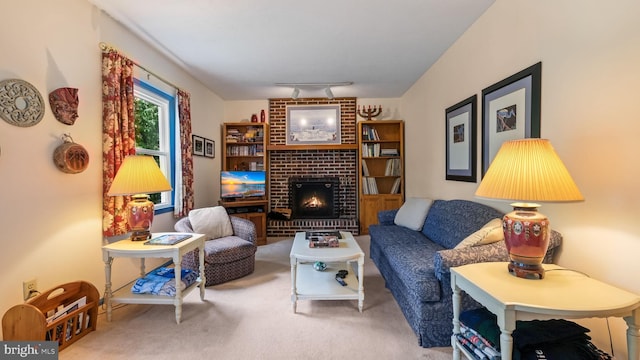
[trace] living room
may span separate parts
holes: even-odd
[[[550,140],[585,197],[585,202],[544,204],[541,209],[564,238],[557,263],[632,292],[640,293],[640,286],[634,275],[640,272],[636,254],[640,251],[636,185],[640,172],[637,143],[624,134],[640,130],[635,105],[639,97],[640,29],[640,4],[632,0],[617,1],[615,6],[602,1],[557,0],[551,1],[498,0],[399,98],[357,98],[360,105],[380,104],[393,118],[405,120],[406,196],[475,200],[507,212],[509,203],[474,198],[478,184],[445,180],[445,109],[483,89],[535,63],[542,62],[541,137]],[[17,127],[1,121],[0,166],[3,242],[7,246],[2,252],[3,275],[0,281],[0,313],[22,301],[22,282],[37,277],[39,290],[82,278],[102,290],[105,283],[102,257],[101,128],[100,42],[111,43],[153,71],[190,92],[194,133],[221,143],[220,123],[242,120],[268,107],[268,99],[225,101],[169,59],[85,0],[64,0],[53,2],[30,0],[19,2],[3,2],[0,6],[5,17],[2,25],[4,51],[0,61],[0,80],[15,78],[29,81],[43,94],[64,85],[80,88],[79,118],[72,127],[57,122],[48,108],[41,123],[32,127]],[[218,199],[219,159],[194,158],[195,208],[215,205]],[[81,174],[66,174],[56,169],[51,159],[65,132],[89,151],[89,167]],[[607,350],[609,342],[608,324],[602,319],[580,321],[591,329],[595,344]],[[626,353],[624,342],[626,326],[620,318],[608,320],[617,355]],[[131,261],[114,268],[113,286],[123,286],[137,271],[137,262]],[[152,231],[171,231],[176,220],[168,213],[156,216]],[[482,145],[478,137],[478,153]]]

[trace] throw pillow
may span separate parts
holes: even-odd
[[[228,215],[224,207],[220,206],[211,207],[191,210],[188,216],[195,233],[205,234],[207,240],[219,238],[233,235],[233,229]]]
[[[455,248],[456,249],[487,244],[504,240],[504,236],[502,224],[502,219],[497,218],[490,221],[486,224],[479,230],[470,235],[458,244]]]
[[[394,224],[408,228],[419,232],[422,228],[430,207],[432,203],[432,199],[420,198],[414,198],[408,198],[398,211],[394,219]]]

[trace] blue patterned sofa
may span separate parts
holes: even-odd
[[[471,263],[486,262],[508,261],[508,254],[503,240],[490,244],[454,249],[458,243],[481,228],[492,219],[501,218],[504,214],[495,209],[482,204],[466,200],[434,200],[429,209],[421,231],[417,231],[393,224],[397,210],[381,211],[378,215],[379,224],[369,226],[370,242],[370,257],[376,265],[411,327],[418,337],[419,345],[423,347],[450,346],[452,331],[452,293],[450,281],[450,268]],[[550,245],[544,262],[552,262],[555,250],[561,244],[562,238],[560,233],[552,231]],[[463,292],[462,303],[462,312],[481,306]]]

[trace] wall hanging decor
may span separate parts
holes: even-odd
[[[476,182],[476,159],[477,117],[476,113],[477,95],[474,95],[450,107],[445,110],[446,126],[446,180],[450,180],[470,182]]]
[[[193,155],[204,156],[205,152],[205,148],[204,139],[203,137],[195,135],[192,135],[192,151]]]
[[[88,167],[89,159],[89,154],[83,146],[75,143],[69,134],[65,134],[62,136],[63,144],[54,149],[53,160],[57,168],[63,172],[73,174],[79,173],[83,171]]]
[[[19,79],[7,79],[0,82],[0,117],[8,123],[16,126],[25,127],[29,127],[35,125],[41,121],[43,117],[45,108],[44,102],[42,96],[34,86],[27,82]]]
[[[59,121],[67,125],[73,125],[78,117],[78,107],[79,103],[78,90],[77,88],[63,87],[64,88],[59,88],[49,93],[49,100],[50,106],[55,117]]]
[[[483,177],[501,146],[506,141],[527,138],[540,138],[541,88],[541,61],[527,68],[482,90],[482,173]]]
[[[298,106],[293,105],[287,106],[286,125],[287,136],[286,139],[286,145],[328,145],[341,144],[340,105],[330,105]]]

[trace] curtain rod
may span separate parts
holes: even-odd
[[[180,87],[176,86],[176,85],[153,72],[133,60],[127,55],[127,58],[136,66],[145,71],[149,75],[151,75],[157,78],[157,79],[174,88],[177,90],[181,90]],[[116,48],[103,42],[99,42],[99,46],[102,51],[110,51],[112,50],[114,51],[121,52]]]

